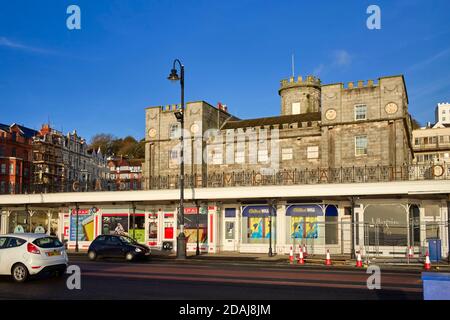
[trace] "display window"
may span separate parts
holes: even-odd
[[[135,214],[133,220],[133,215],[134,214],[130,215],[130,226],[129,235],[134,238],[137,242],[141,243],[145,243],[145,215],[143,214]]]
[[[197,236],[200,244],[207,244],[207,232],[208,218],[207,211],[200,208],[200,212],[198,214],[197,207],[191,208],[185,208],[185,233],[188,243],[197,243]]]
[[[129,229],[128,214],[102,214],[102,234],[107,235],[122,235],[129,236]]]
[[[26,233],[30,232],[30,215],[25,211],[13,211],[9,216],[9,233]]]
[[[269,244],[270,238],[275,239],[276,223],[275,211],[268,206],[247,206],[242,208],[242,243],[247,244]]]

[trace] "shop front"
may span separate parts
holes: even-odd
[[[240,252],[252,252],[267,253],[271,245],[274,249],[276,245],[276,222],[277,220],[275,208],[267,205],[247,205],[241,207],[241,229]]]

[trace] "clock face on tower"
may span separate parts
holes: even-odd
[[[148,134],[150,138],[154,138],[156,135],[156,129],[152,128],[150,130],[149,128]]]
[[[385,110],[387,114],[393,114],[397,112],[398,108],[397,104],[396,104],[392,102],[391,102],[387,104],[386,103]]]
[[[336,119],[337,114],[335,109],[328,109],[325,114],[326,119],[328,120],[332,120]]]

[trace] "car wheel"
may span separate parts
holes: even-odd
[[[132,261],[134,259],[134,255],[130,252],[128,252],[125,257],[126,260],[128,261]]]
[[[15,281],[21,283],[26,281],[29,275],[29,274],[28,270],[26,266],[20,263],[17,264],[12,267],[12,276],[14,280]]]
[[[54,273],[57,278],[58,276],[58,278],[63,276],[65,273],[66,269],[62,269],[55,271],[55,273]]]
[[[96,260],[97,256],[96,252],[94,251],[89,251],[88,254],[89,259],[93,261],[94,260]]]

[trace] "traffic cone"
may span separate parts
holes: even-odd
[[[325,265],[330,265],[332,264],[329,251],[327,248],[327,251]]]
[[[303,244],[303,249],[304,257],[306,258],[308,254],[307,252],[307,248],[305,244]]]
[[[291,245],[290,248],[290,255],[289,260],[291,264],[293,264],[294,258],[293,253],[293,249]]]
[[[426,255],[424,267],[425,270],[429,270],[431,269],[431,265],[429,257],[429,254],[427,250]]]
[[[303,252],[301,246],[299,246],[300,248],[298,263],[299,264],[304,264],[304,259]]]
[[[412,247],[410,246],[408,250],[408,256],[409,258],[413,258],[414,255]]]
[[[360,267],[359,268],[363,267],[361,256],[361,254],[359,251],[357,255],[356,267]]]

